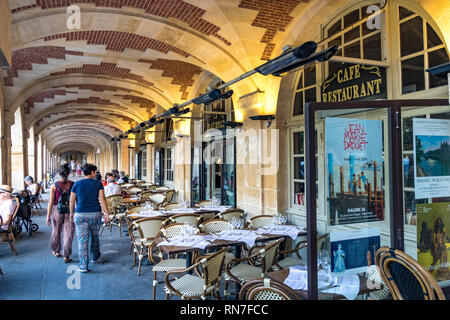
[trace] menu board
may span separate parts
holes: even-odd
[[[341,118],[325,118],[325,137],[327,176],[328,225],[340,225],[384,220],[383,160],[383,141],[382,128],[383,124],[381,120],[372,120]]]

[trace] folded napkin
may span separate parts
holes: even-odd
[[[221,232],[217,234],[218,239],[220,239],[230,241],[235,241],[244,242],[248,247],[252,247],[254,244],[258,236],[256,232],[252,230],[228,230],[226,231],[221,231]]]
[[[298,237],[298,233],[301,231],[304,231],[304,228],[298,226],[288,225],[270,225],[259,228],[256,232],[260,234],[267,233],[265,234],[283,235],[288,236],[294,240]]]

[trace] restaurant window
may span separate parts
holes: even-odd
[[[164,180],[166,182],[173,183],[174,179],[174,169],[173,152],[173,148],[171,147],[167,147],[169,148],[165,148],[165,154],[164,161],[165,159],[164,168],[164,173],[165,171]]]
[[[145,150],[143,151],[142,152],[142,175],[145,177],[147,177],[147,151]]]
[[[348,27],[369,16],[373,13],[370,6],[366,5],[341,16],[332,23],[330,27],[325,28],[325,38],[327,38],[327,47],[339,46],[335,56],[341,57],[380,61],[383,60],[383,45],[382,36],[384,32],[384,22],[381,23],[381,28],[375,28],[370,24],[366,23],[362,23],[345,32],[341,32]],[[384,12],[381,15],[381,22],[384,18]],[[375,4],[379,6],[379,3],[373,3]]]
[[[206,200],[217,199],[224,205],[236,206],[236,165],[235,156],[236,142],[233,128],[224,126],[224,121],[235,122],[235,115],[233,103],[231,99],[225,99],[203,106],[204,115],[206,115],[202,125],[202,139],[201,143],[193,145],[192,152],[192,160],[191,201],[195,203],[202,200]],[[223,81],[218,81],[210,85],[212,89],[222,85]],[[229,91],[226,87],[223,91]]]
[[[293,109],[293,116],[298,116],[304,114],[304,109],[305,103],[310,102],[317,102],[317,84],[316,77],[317,79],[316,70],[316,66],[314,65],[303,69],[298,72],[299,76],[296,88]]]
[[[292,177],[293,177],[292,181],[293,185],[292,186],[293,194],[291,198],[290,203],[295,207],[299,206],[304,207],[306,202],[305,193],[305,181],[306,183],[305,174],[305,141],[304,139],[305,135],[303,130],[298,131],[294,130],[292,134],[292,149],[293,147],[292,156],[292,171],[293,169]],[[317,160],[317,129],[316,131],[315,137],[316,143],[316,162]],[[316,181],[316,191],[318,186],[318,178]],[[318,177],[318,171],[316,171],[317,175]]]
[[[438,34],[426,19],[411,11],[403,7],[399,6],[399,14],[400,56],[402,83],[402,94],[406,94],[442,86],[446,86],[448,82],[447,78],[442,78],[436,77],[425,71],[427,69],[448,62],[449,58],[442,40]]]

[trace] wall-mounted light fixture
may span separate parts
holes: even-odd
[[[242,127],[243,125],[243,123],[241,122],[225,121],[223,123],[224,127],[229,127],[233,128]]]
[[[259,120],[266,121],[266,127],[269,128],[272,122],[275,118],[275,116],[273,115],[257,115],[253,116],[248,117],[252,120]]]

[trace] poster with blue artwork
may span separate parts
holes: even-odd
[[[384,220],[384,206],[383,133],[383,122],[379,120],[372,120],[328,117],[325,120],[325,145],[327,178],[328,222],[330,226],[377,221]]]
[[[330,233],[331,272],[343,272],[349,270],[364,271],[366,267],[375,265],[374,257],[376,252],[380,247],[380,233],[379,228],[371,228],[367,229],[362,229],[358,230],[334,232]]]

